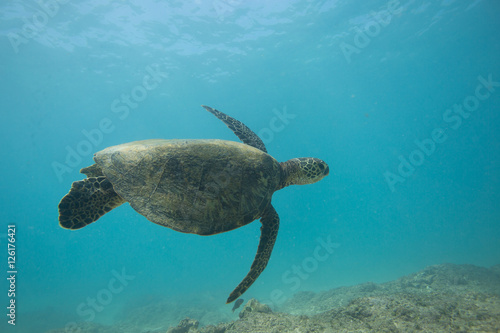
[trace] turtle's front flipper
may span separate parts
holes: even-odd
[[[59,222],[61,227],[68,229],[78,229],[98,220],[101,216],[125,202],[114,190],[112,185],[108,179],[102,175],[98,177],[90,177],[80,181],[73,182],[70,192],[64,196],[59,204]]]
[[[207,106],[202,105],[205,109],[214,115],[219,119],[223,121],[235,134],[242,142],[246,144],[256,148],[262,151],[267,153],[266,147],[261,139],[249,128],[245,124],[219,111]]]
[[[266,267],[271,255],[272,250],[276,239],[279,227],[279,217],[273,206],[270,204],[266,210],[261,220],[262,225],[261,230],[261,236],[256,255],[249,272],[243,280],[233,291],[230,295],[226,303],[230,303],[240,297],[255,281]]]

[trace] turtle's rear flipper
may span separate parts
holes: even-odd
[[[108,179],[102,175],[98,177],[90,177],[80,181],[73,182],[70,192],[64,196],[59,204],[59,222],[61,227],[68,229],[78,229],[98,220],[101,216],[125,202],[114,190],[112,185]]]
[[[273,206],[270,204],[266,209],[261,220],[262,225],[261,230],[261,236],[256,255],[249,272],[240,284],[232,292],[226,302],[226,304],[231,303],[242,295],[255,281],[266,267],[271,255],[272,250],[277,237],[279,226],[279,217]]]

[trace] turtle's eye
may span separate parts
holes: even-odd
[[[310,170],[314,177],[321,176],[325,176],[327,175],[329,171],[329,167],[328,166],[325,162],[320,159],[316,158],[308,158],[306,164],[305,168]]]
[[[329,167],[325,162],[320,159],[316,158],[313,158],[312,165],[316,166],[314,168],[315,172],[316,170],[315,178],[320,178],[317,180],[321,179],[329,174]]]

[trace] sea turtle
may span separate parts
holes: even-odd
[[[159,139],[139,141],[113,146],[96,153],[93,158],[96,163],[79,171],[88,177],[83,180],[74,182],[68,194],[59,203],[59,222],[61,227],[68,229],[79,229],[92,223],[111,210],[126,202],[139,213],[153,222],[180,232],[202,235],[212,235],[242,227],[259,218],[262,224],[260,240],[255,258],[247,275],[228,297],[227,303],[234,301],[252,285],[267,265],[278,233],[279,217],[271,203],[271,197],[275,191],[294,184],[309,184],[319,181],[329,173],[329,166],[318,158],[296,158],[280,163],[269,155],[262,140],[243,123],[213,108],[202,106],[208,111],[224,122],[238,137],[243,143],[219,140],[165,140]]]

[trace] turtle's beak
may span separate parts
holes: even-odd
[[[323,173],[324,173],[324,176],[327,176],[329,173],[329,166],[327,165]]]
[[[314,160],[315,160],[318,165],[320,170],[321,170],[322,174],[322,178],[328,175],[329,173],[329,167],[327,163],[320,159],[315,158]]]

